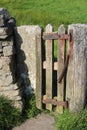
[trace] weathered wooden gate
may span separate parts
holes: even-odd
[[[73,49],[72,30],[69,31],[69,34],[66,34],[66,30],[64,26],[62,25],[58,28],[58,32],[53,32],[53,28],[49,23],[46,27],[46,32],[42,32],[42,36],[39,36],[37,37],[38,43],[36,46],[37,49],[36,54],[38,60],[37,61],[37,72],[36,97],[36,106],[40,109],[45,108],[49,110],[56,109],[57,112],[61,113],[63,112],[63,108],[69,108],[69,99],[66,100],[66,77],[68,64],[70,55],[72,55],[72,53],[71,53]],[[58,40],[58,42],[56,43],[58,46],[57,52],[58,56],[55,62],[54,52],[54,40]],[[67,51],[67,42],[68,40],[69,50],[70,51]],[[40,37],[41,37],[41,42],[38,41],[40,41]],[[55,80],[55,84],[54,82]]]

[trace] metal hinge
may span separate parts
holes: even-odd
[[[45,104],[51,104],[57,106],[61,106],[65,108],[69,109],[69,100],[65,101],[59,101],[55,99],[50,99],[46,97],[48,96],[44,95],[43,98],[42,102]]]

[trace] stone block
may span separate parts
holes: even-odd
[[[5,91],[0,91],[0,95],[3,95],[9,97],[10,99],[14,99],[15,101],[15,97],[19,96],[19,91],[18,90],[12,91],[14,90],[9,90]]]
[[[0,91],[10,91],[8,90],[12,91],[11,90],[15,91],[15,90],[19,91],[19,86],[18,88],[17,84],[11,84],[8,86],[0,86]]]
[[[14,44],[14,37],[12,36],[10,37],[9,37],[6,39],[2,40],[0,44],[1,44],[2,47],[9,46],[13,46]]]
[[[13,77],[10,73],[8,74],[0,74],[0,85],[2,86],[6,86],[10,85],[13,81]]]
[[[12,61],[12,57],[11,56],[7,57],[2,56],[1,58],[0,56],[0,59],[2,63],[2,65],[7,65],[8,67],[11,62]]]
[[[12,61],[2,61],[2,66],[3,70],[2,68],[3,73],[10,73],[15,74],[16,72],[16,65],[14,59],[10,60]]]
[[[5,39],[9,36],[12,35],[13,32],[11,28],[5,27],[1,28],[0,29],[0,39]]]
[[[16,49],[12,46],[5,46],[7,47],[3,47],[3,52],[4,56],[10,56],[14,54],[15,50]]]

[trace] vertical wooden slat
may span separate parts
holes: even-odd
[[[59,78],[60,75],[63,69],[64,65],[64,62],[65,58],[64,60],[65,56],[65,40],[58,40],[58,66],[57,77]],[[63,101],[64,99],[64,77],[62,81],[62,82],[57,84],[57,96],[58,98],[57,97],[58,101]],[[65,29],[64,25],[61,25],[58,29],[58,34],[60,35],[65,34]],[[63,113],[63,107],[61,106],[57,106],[57,112],[59,113]]]
[[[49,98],[52,99],[52,93],[53,79],[53,40],[46,40],[46,95],[49,100]],[[51,33],[53,30],[53,28],[49,23],[46,27],[46,32]],[[46,107],[48,110],[52,110],[52,104],[47,104]]]
[[[42,50],[41,47],[42,49],[41,43],[42,45],[41,41],[41,37],[42,29],[38,26],[36,30],[36,104],[37,108],[42,109]]]

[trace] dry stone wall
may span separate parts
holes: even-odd
[[[0,95],[6,96],[14,101],[14,105],[17,105],[15,106],[20,107],[22,105],[21,101],[21,97],[19,92],[20,92],[17,84],[16,73],[16,62],[15,58],[16,50],[14,42],[14,33],[13,29],[15,25],[15,21],[10,15],[6,9],[2,8],[0,10]]]

